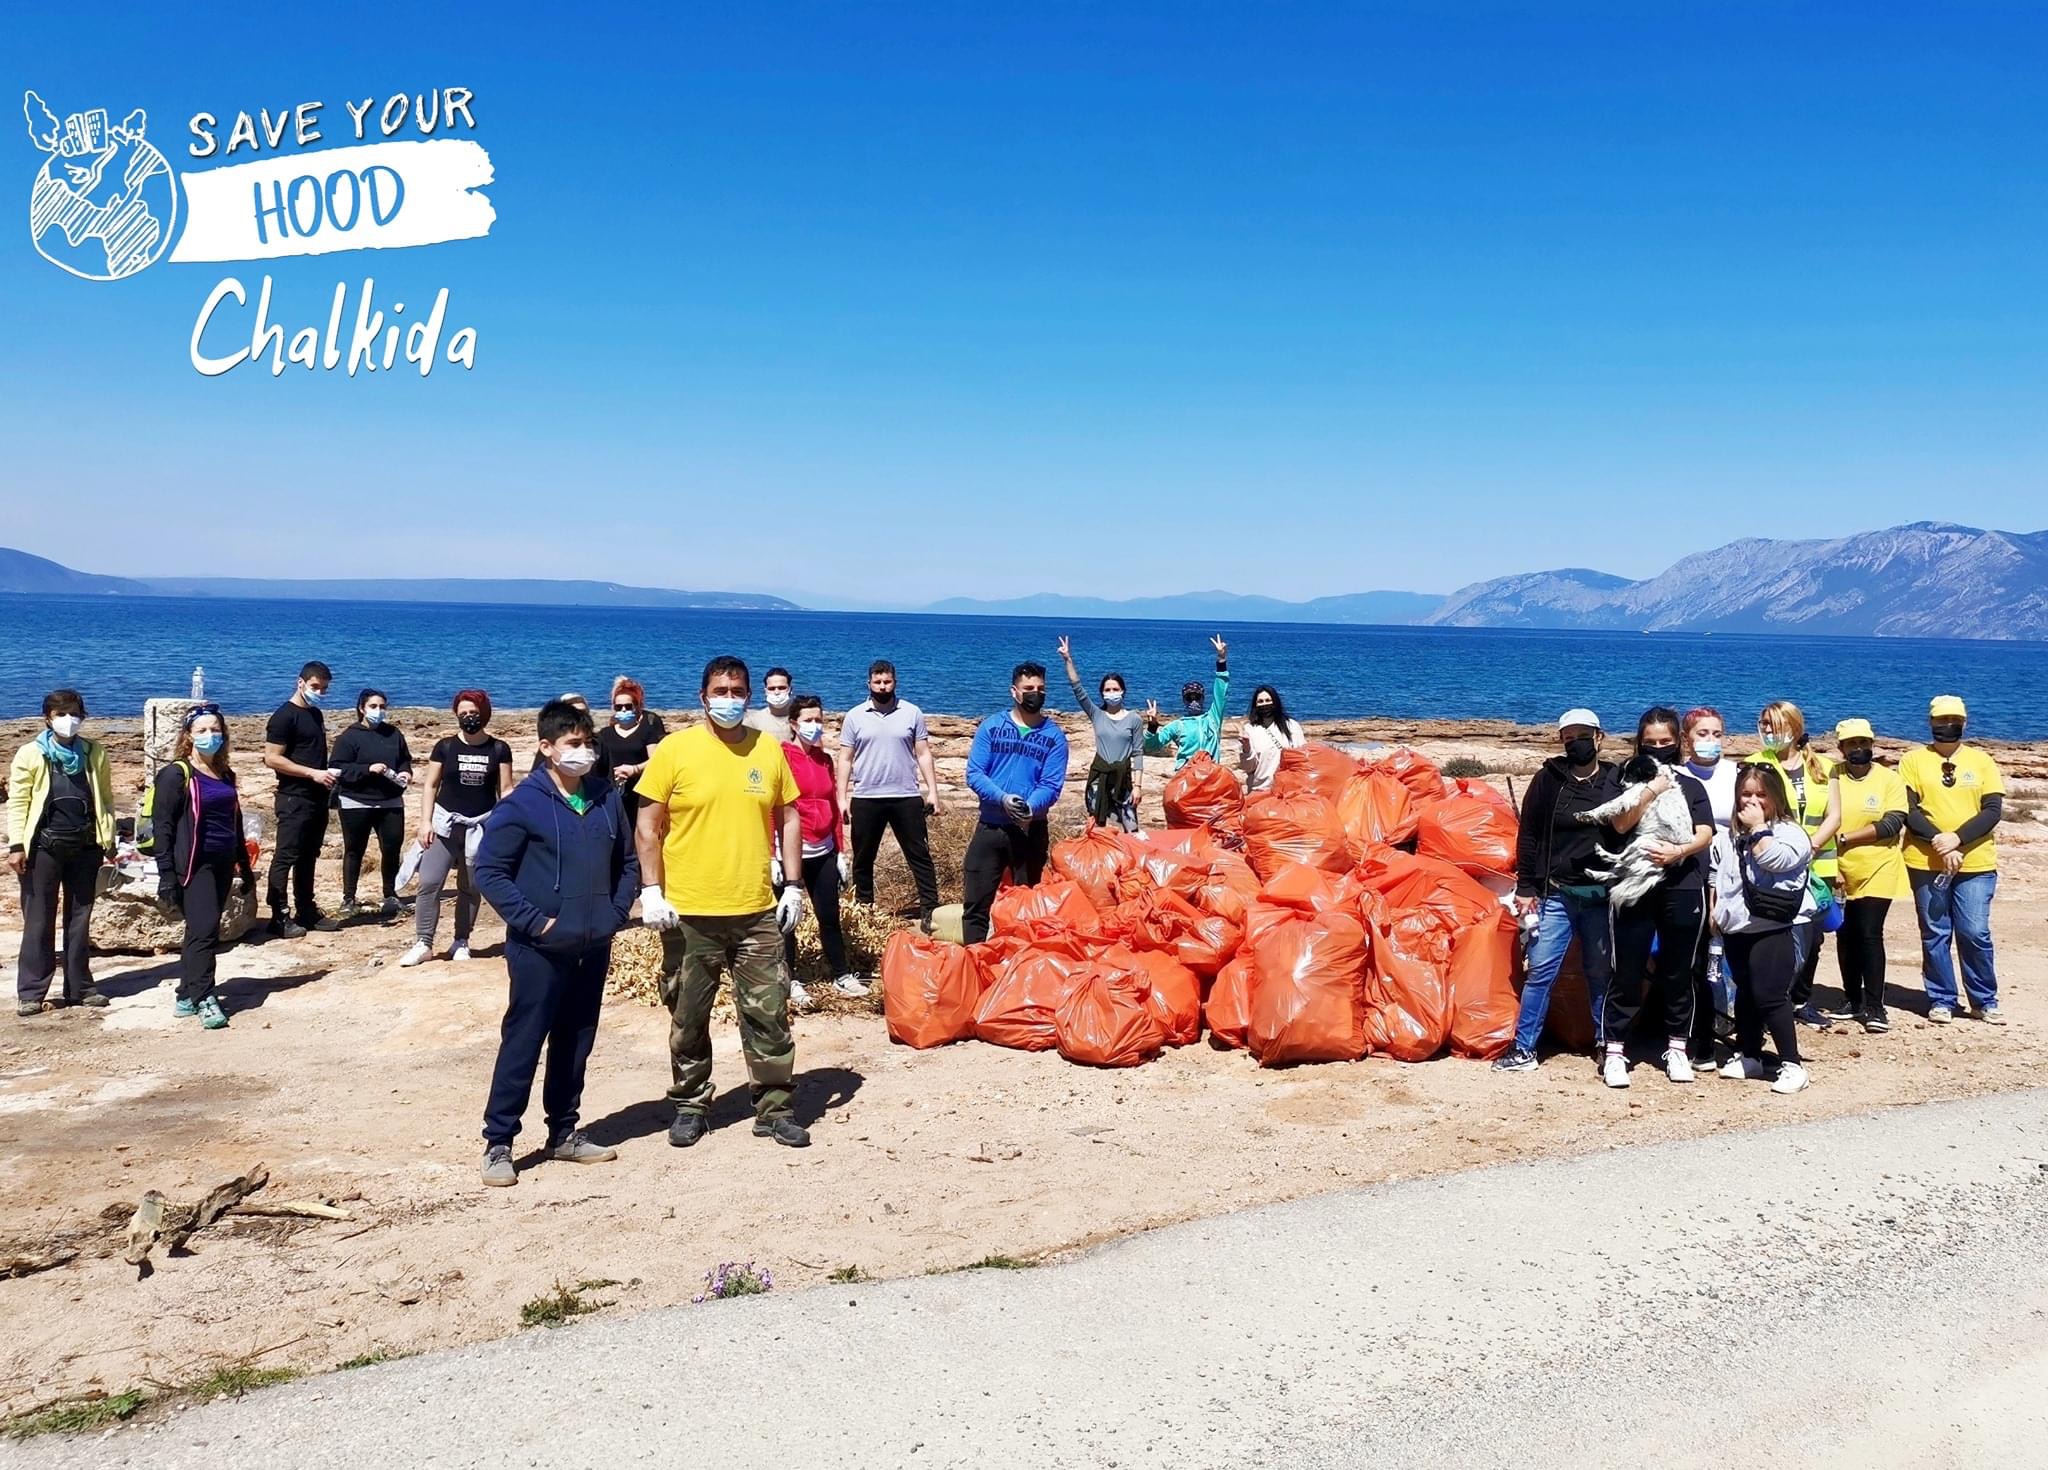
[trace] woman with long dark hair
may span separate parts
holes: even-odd
[[[1288,716],[1280,693],[1272,685],[1262,685],[1254,690],[1248,714],[1240,727],[1238,768],[1245,777],[1247,794],[1256,794],[1270,789],[1277,772],[1282,750],[1302,746],[1307,740],[1299,723]]]
[[[242,893],[253,894],[253,869],[244,829],[236,775],[231,766],[228,728],[218,705],[195,705],[184,718],[172,760],[159,769],[154,781],[151,808],[154,854],[159,874],[158,899],[181,914],[185,925],[174,1015],[199,1018],[203,1029],[222,1029],[229,1021],[215,994],[221,919],[239,878]]]
[[[485,690],[460,690],[451,703],[459,733],[441,739],[432,749],[422,790],[419,842],[424,850],[419,866],[415,943],[400,957],[400,966],[412,967],[424,962],[432,953],[443,891],[452,870],[457,884],[453,961],[469,960],[468,941],[480,900],[470,873],[485,817],[515,785],[512,751],[505,742],[486,733],[493,707]]]
[[[358,887],[363,861],[373,833],[379,842],[382,915],[386,919],[398,917],[403,909],[395,887],[405,829],[405,793],[411,782],[412,760],[404,735],[389,718],[387,696],[379,689],[360,690],[356,704],[356,721],[336,739],[329,763],[340,772],[335,790],[343,843],[341,918],[345,919],[367,911],[369,906],[358,902]]]
[[[1107,672],[1099,679],[1097,700],[1089,699],[1073,658],[1070,639],[1062,634],[1056,645],[1078,706],[1090,722],[1095,746],[1084,789],[1084,804],[1091,820],[1100,827],[1114,826],[1133,832],[1138,830],[1137,806],[1141,793],[1144,727],[1141,715],[1125,706],[1127,684],[1121,672]]]
[[[1793,1094],[1810,1081],[1800,1054],[1792,995],[1802,961],[1802,930],[1808,928],[1817,908],[1808,884],[1813,849],[1804,824],[1794,814],[1783,779],[1772,766],[1745,764],[1737,779],[1735,811],[1729,832],[1716,836],[1713,849],[1714,920],[1723,937],[1736,989],[1736,1053],[1719,1068],[1722,1078],[1756,1081],[1769,1075],[1762,1053],[1766,1032],[1776,1044],[1779,1065],[1772,1091]]]

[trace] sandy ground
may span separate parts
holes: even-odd
[[[396,1354],[487,1340],[518,1331],[520,1305],[561,1282],[606,1278],[624,1310],[686,1302],[718,1261],[759,1261],[792,1287],[850,1266],[882,1278],[960,1266],[993,1254],[1043,1258],[1162,1224],[1339,1189],[1492,1163],[1586,1152],[2025,1087],[2039,1081],[2044,1045],[2048,828],[2016,822],[1996,918],[2010,1027],[1922,1022],[1910,915],[1890,925],[1895,1031],[1882,1039],[1841,1031],[1810,1038],[1815,1086],[1793,1099],[1726,1082],[1674,1088],[1646,1068],[1626,1094],[1601,1089],[1589,1063],[1559,1059],[1534,1076],[1501,1078],[1474,1062],[1364,1063],[1270,1072],[1203,1044],[1130,1072],[1108,1073],[973,1043],[921,1054],[890,1046],[872,1013],[799,1018],[800,1114],[815,1125],[817,1147],[794,1153],[750,1136],[736,1035],[718,1034],[719,1131],[688,1153],[667,1147],[665,1016],[624,1002],[608,1010],[583,1107],[586,1127],[623,1154],[610,1166],[536,1165],[508,1192],[477,1186],[477,1127],[504,995],[494,920],[481,925],[477,960],[397,970],[410,925],[355,924],[337,934],[237,948],[223,964],[232,1028],[207,1034],[169,1017],[169,959],[126,955],[96,962],[112,1008],[52,1013],[8,1028],[0,1052],[0,1256],[68,1240],[83,1250],[71,1265],[0,1283],[0,1414],[78,1391],[187,1380],[226,1358],[316,1370],[370,1352]],[[224,1220],[147,1276],[96,1252],[146,1188],[188,1201],[260,1160],[274,1177],[263,1198],[336,1200],[349,1221]],[[1543,736],[1499,726],[1426,729],[1357,723],[1337,738],[1413,739],[1432,755],[1473,754],[1511,771],[1533,769]],[[937,723],[943,777],[956,783],[967,725]],[[2044,771],[2032,750],[2003,752],[2028,804]],[[0,912],[0,960],[11,966],[18,925],[11,901]],[[322,896],[336,896],[332,847]]]

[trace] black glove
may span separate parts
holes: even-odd
[[[182,894],[178,885],[170,879],[164,879],[159,882],[157,896],[159,903],[169,910],[182,911]]]

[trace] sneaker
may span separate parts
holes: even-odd
[[[87,1008],[106,1008],[109,1004],[108,997],[95,989],[87,991],[77,1003]]]
[[[352,919],[368,911],[367,907],[353,898],[344,898],[336,912],[336,917],[341,920],[347,920]]]
[[[450,956],[451,961],[458,963],[470,962],[471,954],[468,944],[464,942],[457,942]]]
[[[1695,1074],[1705,1073],[1710,1074],[1718,1071],[1719,1062],[1716,1054],[1711,1051],[1703,1054],[1688,1057],[1689,1064],[1693,1067]]]
[[[1882,1014],[1864,1016],[1861,1020],[1861,1024],[1865,1032],[1871,1034],[1883,1034],[1888,1032],[1890,1028],[1887,1017]]]
[[[1979,1019],[1990,1024],[2005,1025],[2005,1017],[2000,1006],[1994,1003],[1981,1009],[1979,1013]]]
[[[270,937],[278,939],[291,940],[303,937],[308,932],[305,928],[287,917],[280,915],[272,918],[269,922],[267,930]]]
[[[1695,1069],[1683,1049],[1670,1047],[1663,1055],[1663,1063],[1668,1079],[1673,1083],[1691,1083],[1695,1081]]]
[[[416,967],[431,957],[431,948],[425,941],[417,941],[402,954],[398,962],[401,967]]]
[[[1765,1074],[1761,1059],[1735,1055],[1722,1064],[1718,1070],[1720,1077],[1733,1080],[1761,1080]]]
[[[806,987],[799,981],[792,978],[789,987],[789,1001],[792,1008],[801,1011],[810,1009],[813,1003],[812,999]]]
[[[694,1145],[708,1133],[708,1120],[704,1114],[696,1112],[682,1112],[678,1111],[668,1130],[668,1140],[671,1146],[680,1148]]]
[[[222,1029],[228,1027],[229,1019],[216,997],[209,996],[198,1003],[197,1014],[203,1029]]]
[[[580,1129],[571,1132],[549,1147],[548,1157],[555,1160],[577,1163],[593,1163],[613,1161],[618,1157],[616,1149],[594,1143]]]
[[[1826,1030],[1831,1028],[1833,1022],[1830,1016],[1815,1005],[1809,1003],[1795,1010],[1794,1018],[1798,1023],[1818,1030]]]
[[[1627,1059],[1621,1052],[1607,1052],[1601,1066],[1601,1078],[1606,1087],[1619,1089],[1630,1087],[1630,1080]]]
[[[1538,1057],[1531,1051],[1516,1046],[1494,1060],[1491,1066],[1492,1070],[1498,1072],[1523,1072],[1537,1070],[1540,1064]]]
[[[1931,1024],[1942,1025],[1949,1024],[1953,1019],[1953,1011],[1951,1007],[1946,1005],[1931,1005],[1927,1013],[1927,1019]]]
[[[757,1119],[752,1129],[754,1136],[771,1138],[778,1144],[794,1148],[808,1147],[810,1143],[809,1132],[786,1115],[770,1118]]]
[[[517,1172],[512,1160],[511,1151],[508,1145],[499,1144],[487,1146],[481,1168],[481,1180],[484,1185],[494,1187],[509,1187],[517,1183]]]
[[[179,998],[174,1001],[173,1011],[174,1017],[185,1018],[196,1017],[199,1013],[199,1002]]]
[[[833,989],[839,996],[849,998],[861,998],[871,995],[871,986],[867,980],[856,974],[849,973],[839,976],[833,983]]]
[[[1795,1093],[1807,1087],[1810,1079],[1806,1070],[1801,1064],[1787,1063],[1781,1066],[1778,1076],[1773,1082],[1771,1089],[1774,1093],[1783,1094]]]
[[[1841,1006],[1816,1007],[1831,1023],[1848,1023],[1858,1019],[1856,1012],[1845,1005]]]
[[[44,1008],[42,1002],[19,1001],[17,1005],[17,1016],[24,1018],[41,1015]]]
[[[316,913],[308,917],[302,916],[299,921],[305,930],[327,933],[339,931],[340,924],[333,918],[323,913]]]
[[[406,912],[405,908],[397,897],[387,897],[382,903],[379,909],[380,916],[385,920],[396,919]]]

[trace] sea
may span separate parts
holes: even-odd
[[[1007,706],[1011,667],[1035,659],[1051,672],[1051,707],[1072,708],[1055,640],[1069,634],[1089,689],[1104,671],[1124,673],[1134,703],[1150,698],[1172,710],[1183,681],[1212,674],[1211,634],[1229,640],[1232,715],[1242,714],[1256,685],[1273,684],[1298,719],[1375,717],[1552,721],[1567,707],[1589,705],[1616,731],[1652,704],[1717,706],[1733,730],[1749,730],[1761,705],[1783,697],[1799,703],[1816,731],[1852,715],[1870,719],[1884,734],[1924,739],[1928,697],[1953,692],[1968,702],[1974,736],[2009,739],[2048,739],[2048,643],[1773,635],[1717,635],[923,615],[283,600],[0,595],[0,716],[34,715],[51,687],[78,687],[96,720],[135,719],[145,699],[188,694],[194,666],[203,666],[206,695],[234,714],[268,711],[290,695],[299,666],[317,657],[335,670],[334,708],[347,709],[359,688],[378,687],[394,705],[444,706],[459,687],[484,687],[501,708],[531,707],[571,690],[601,705],[616,674],[640,678],[655,709],[694,707],[704,661],[724,652],[742,656],[757,674],[778,663],[835,711],[863,699],[868,663],[884,657],[898,665],[901,693],[930,712],[978,717]]]

